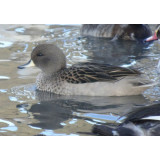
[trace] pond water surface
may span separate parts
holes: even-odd
[[[110,40],[101,38],[88,38],[80,36],[80,25],[26,25],[0,25],[0,135],[69,135],[73,136],[84,135],[92,135],[91,131],[94,124],[119,123],[125,119],[125,115],[137,108],[147,106],[155,103],[159,103],[160,98],[159,79],[159,75],[157,71],[157,65],[160,58],[160,40],[150,44],[141,44],[136,42],[122,41],[111,42]],[[37,44],[46,42],[53,43],[62,49],[67,58],[67,65],[69,66],[75,63],[87,61],[101,63],[107,63],[127,67],[131,67],[136,68],[148,75],[150,79],[157,81],[157,85],[147,90],[140,96],[112,97],[98,97],[76,96],[62,96],[36,91],[35,81],[36,77],[40,70],[36,68],[27,68],[23,70],[18,70],[17,66],[24,64],[30,59],[30,54],[32,50]]]

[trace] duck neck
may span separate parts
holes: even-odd
[[[66,69],[66,66],[62,68],[57,71],[58,70],[54,71],[50,72],[52,71],[43,71],[42,73],[46,76],[52,76],[52,77],[57,75],[61,73],[62,72],[64,72],[62,71]]]

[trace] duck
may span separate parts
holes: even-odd
[[[160,136],[160,104],[158,103],[159,104],[155,104],[148,106],[138,108],[134,111],[124,116],[127,117],[123,122],[118,125],[113,124],[101,125],[94,125],[92,129],[92,132],[97,135],[106,136]]]
[[[84,24],[81,26],[80,33],[83,36],[103,37],[106,38],[111,38],[113,42],[114,41],[120,39],[127,40],[131,40],[136,41],[145,42],[145,39],[151,36],[152,36],[152,31],[149,26],[148,24]]]
[[[157,40],[160,38],[160,25],[158,23],[155,28],[154,34],[151,36],[145,39],[145,42],[149,42]]]
[[[42,71],[38,75],[36,79],[36,88],[41,91],[44,91],[62,95],[73,95],[96,96],[120,96],[139,95],[145,90],[154,85],[154,81],[148,80],[144,74],[139,71],[135,69],[128,68],[111,65],[107,64],[103,64],[87,62],[83,62],[75,64],[68,68],[66,66],[66,57],[63,52],[60,48],[53,44],[40,44],[34,48],[31,54],[31,58],[27,64],[18,66],[19,69],[23,69],[27,67],[36,66]]]

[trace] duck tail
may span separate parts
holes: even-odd
[[[137,82],[132,84],[135,86],[146,88],[152,87],[158,84],[158,82],[152,81],[145,81],[141,82]]]

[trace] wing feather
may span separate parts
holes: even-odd
[[[72,83],[76,84],[81,83],[85,83],[102,82],[106,82],[104,81],[112,82],[117,81],[124,78],[128,76],[139,76],[141,73],[138,71],[137,70],[120,67],[110,65],[106,64],[87,63],[80,63],[82,64],[73,65],[72,67],[64,69],[60,74],[64,76],[62,76],[62,80],[69,82],[67,83]]]

